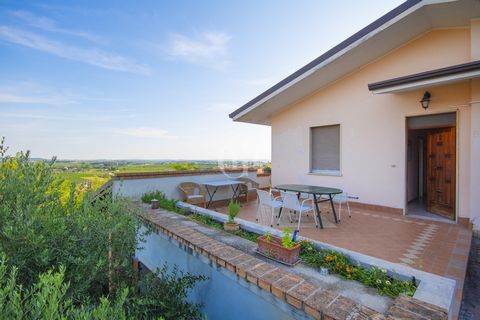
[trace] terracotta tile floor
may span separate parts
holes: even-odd
[[[335,225],[333,216],[326,204],[322,204],[321,210],[325,228],[321,229],[315,227],[313,215],[303,216],[301,226],[300,235],[341,247],[397,263],[402,263],[429,272],[444,275],[447,270],[451,257],[463,259],[461,252],[455,253],[453,249],[467,247],[467,241],[471,238],[471,233],[466,227],[459,225],[406,217],[393,213],[373,211],[352,208],[350,219],[345,209],[342,213],[342,220]],[[247,204],[243,204],[239,217],[246,220],[255,221],[257,209],[257,201],[252,201]],[[288,215],[283,214],[279,227],[274,222],[274,227],[281,229],[287,225],[294,229],[297,224],[289,222]],[[259,223],[266,225],[270,225],[270,217],[262,216]],[[217,212],[227,213],[227,207],[218,207]]]
[[[342,213],[342,220],[336,225],[331,210],[327,204],[322,204],[321,208],[325,229],[319,229],[315,227],[314,219],[312,215],[302,217],[300,235],[396,263],[401,263],[428,272],[449,277],[457,281],[457,289],[454,310],[459,310],[472,234],[468,228],[462,225],[407,217],[398,214],[362,209],[352,208],[350,219],[345,209]],[[242,205],[239,217],[251,221],[255,221],[257,209],[257,200]],[[286,214],[282,214],[280,226],[273,226],[281,230],[285,225],[296,229],[296,223],[290,223]],[[262,216],[259,223],[270,226],[270,217]],[[217,212],[227,213],[227,207],[217,207]]]

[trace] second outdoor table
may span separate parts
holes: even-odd
[[[301,193],[312,194],[315,206],[315,210],[320,223],[321,228],[323,229],[323,225],[320,214],[319,203],[328,201],[330,202],[335,221],[335,223],[339,223],[338,222],[335,209],[333,202],[333,198],[335,195],[343,193],[341,189],[326,187],[306,185],[292,184],[286,184],[282,185],[279,185],[274,188],[283,191],[288,191],[297,193],[299,197]],[[328,196],[328,199],[321,200],[322,195]]]

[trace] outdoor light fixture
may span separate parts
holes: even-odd
[[[421,101],[420,102],[423,108],[426,110],[429,106],[431,95],[428,91],[425,91],[425,92]]]

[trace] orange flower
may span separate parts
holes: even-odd
[[[332,261],[336,259],[338,257],[334,256],[328,256],[324,259],[327,261]]]

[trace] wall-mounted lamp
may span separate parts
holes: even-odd
[[[425,91],[425,92],[421,101],[420,102],[423,108],[426,110],[429,106],[431,95],[428,91]]]

